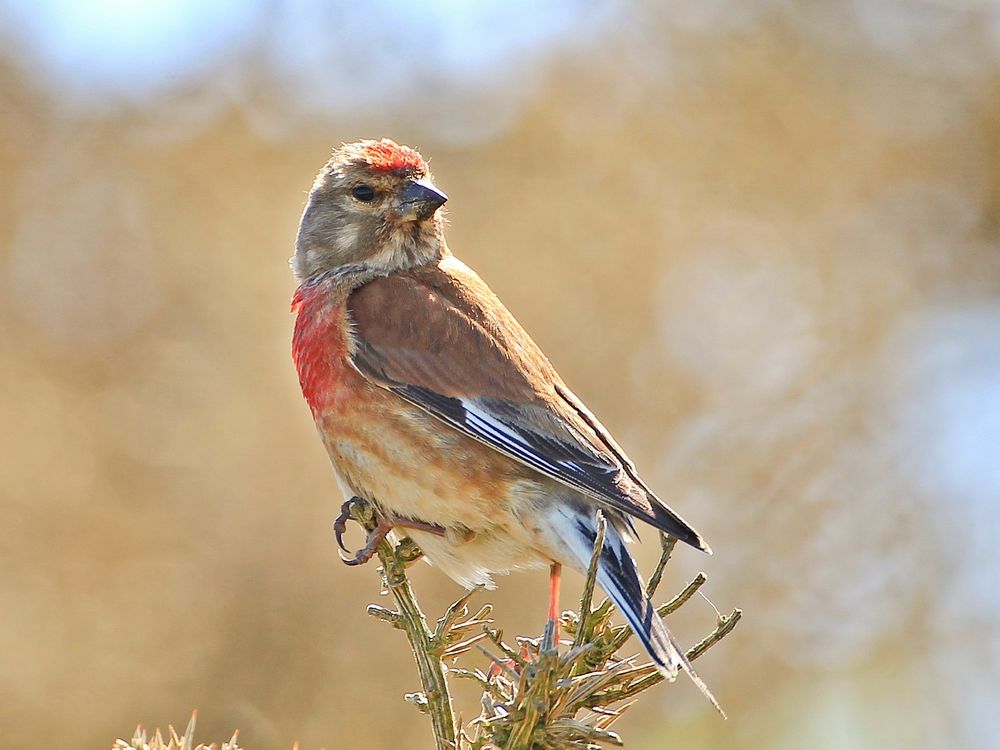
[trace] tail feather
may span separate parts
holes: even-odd
[[[673,682],[679,671],[684,671],[721,715],[725,715],[714,696],[694,669],[681,647],[668,629],[647,595],[634,561],[628,552],[623,537],[614,524],[608,523],[604,545],[598,567],[597,581],[625,617],[629,625],[664,677]],[[567,541],[579,566],[585,569],[589,565],[597,532],[596,519],[581,512],[574,515],[569,524],[565,524]]]

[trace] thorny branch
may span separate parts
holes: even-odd
[[[610,727],[635,701],[636,696],[664,679],[652,664],[635,665],[635,656],[622,657],[617,653],[630,640],[630,629],[610,623],[614,608],[608,600],[592,608],[598,562],[607,526],[601,515],[595,547],[578,610],[563,612],[559,626],[573,641],[561,643],[565,651],[546,647],[546,639],[515,637],[516,649],[504,641],[502,630],[493,628],[489,603],[470,616],[469,602],[478,589],[469,591],[449,607],[431,631],[406,578],[406,570],[422,553],[408,537],[393,545],[385,539],[377,547],[383,584],[395,599],[397,610],[370,604],[368,613],[407,633],[423,689],[404,698],[430,717],[437,750],[594,750],[605,745],[622,746],[622,739]],[[476,682],[483,690],[480,715],[466,726],[457,724],[446,679],[447,673]],[[719,617],[715,629],[686,653],[690,660],[697,659],[733,630],[743,614],[736,608],[728,615]],[[708,579],[700,572],[682,591],[657,609],[663,617],[682,607]],[[476,647],[494,660],[490,672],[453,666],[456,658]],[[662,554],[646,589],[654,595],[677,540],[662,536]],[[352,510],[353,518],[369,531],[377,525],[371,506],[359,505]]]
[[[421,552],[411,540],[406,538],[394,546],[385,538],[379,543],[376,552],[382,564],[380,570],[385,588],[392,594],[398,608],[395,612],[375,605],[368,608],[369,614],[389,622],[407,634],[422,685],[422,691],[404,697],[430,717],[438,750],[456,750],[458,733],[446,676],[447,668],[442,660],[448,633],[454,623],[455,615],[465,607],[460,599],[439,622],[435,633],[430,630],[406,576],[406,567],[421,556]],[[370,533],[376,526],[374,510],[369,504],[356,504],[352,511],[352,517]],[[467,601],[474,591],[462,598]]]

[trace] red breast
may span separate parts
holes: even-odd
[[[297,290],[292,301],[292,310],[296,315],[292,344],[292,354],[303,394],[315,417],[334,406],[349,395],[348,379],[354,374],[347,362],[346,313],[344,302],[337,304],[323,285],[306,285]]]

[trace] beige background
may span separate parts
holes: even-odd
[[[489,13],[394,6],[247,5],[245,12],[201,19],[194,65],[154,75],[145,65],[163,52],[125,24],[108,38],[139,41],[101,75],[91,69],[113,45],[72,46],[111,17],[101,2],[81,16],[48,2],[49,17],[8,3],[0,60],[0,747],[106,747],[137,724],[183,723],[197,706],[202,737],[223,740],[237,726],[247,748],[430,747],[427,725],[400,696],[418,685],[401,636],[363,614],[378,597],[375,571],[341,566],[329,526],[341,501],[288,358],[293,281],[286,265],[307,188],[335,143],[385,135],[422,148],[448,195],[451,248],[484,276],[628,450],[650,482],[709,538],[715,557],[680,551],[666,585],[677,589],[699,568],[711,576],[705,591],[720,609],[744,608],[745,622],[698,665],[731,717],[722,723],[688,683],[655,689],[619,726],[633,748],[994,748],[1000,665],[997,532],[1000,495],[1000,99],[1000,12],[987,2],[719,3],[516,6],[488,4]],[[511,575],[490,598],[507,633],[539,633],[545,611],[545,574]],[[694,642],[715,623],[710,605],[697,600],[672,621],[683,642]],[[435,614],[459,591],[423,565],[414,578],[425,605]],[[476,712],[476,692],[456,687],[466,717]],[[648,571],[657,553],[650,534],[638,555]]]

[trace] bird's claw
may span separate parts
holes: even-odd
[[[345,565],[356,566],[368,562],[374,555],[379,545],[394,527],[408,528],[444,536],[445,528],[433,523],[402,517],[386,517],[376,512],[377,524],[368,534],[364,547],[353,553],[345,544],[343,538],[348,520],[355,520],[352,511],[357,507],[364,506],[367,502],[358,497],[353,497],[342,504],[340,513],[334,522],[334,530],[337,543],[341,551],[340,555]]]
[[[340,555],[343,562],[350,566],[354,566],[361,565],[368,562],[374,555],[378,546],[392,529],[392,525],[381,519],[377,526],[369,534],[366,540],[365,546],[356,552],[351,556],[345,556],[342,551]]]
[[[348,521],[355,520],[352,512],[355,508],[364,505],[365,501],[357,497],[353,497],[342,504],[340,513],[334,523],[334,530],[337,543],[341,551],[340,556],[344,563],[351,566],[361,565],[369,561],[374,555],[378,545],[392,529],[392,525],[383,518],[379,518],[377,525],[367,536],[365,546],[353,553],[346,545],[343,538]]]
[[[343,536],[346,531],[346,526],[348,521],[353,519],[352,514],[353,508],[363,502],[358,497],[353,497],[342,504],[340,513],[334,522],[333,527],[337,543],[341,550],[347,553],[351,552],[344,543]]]

